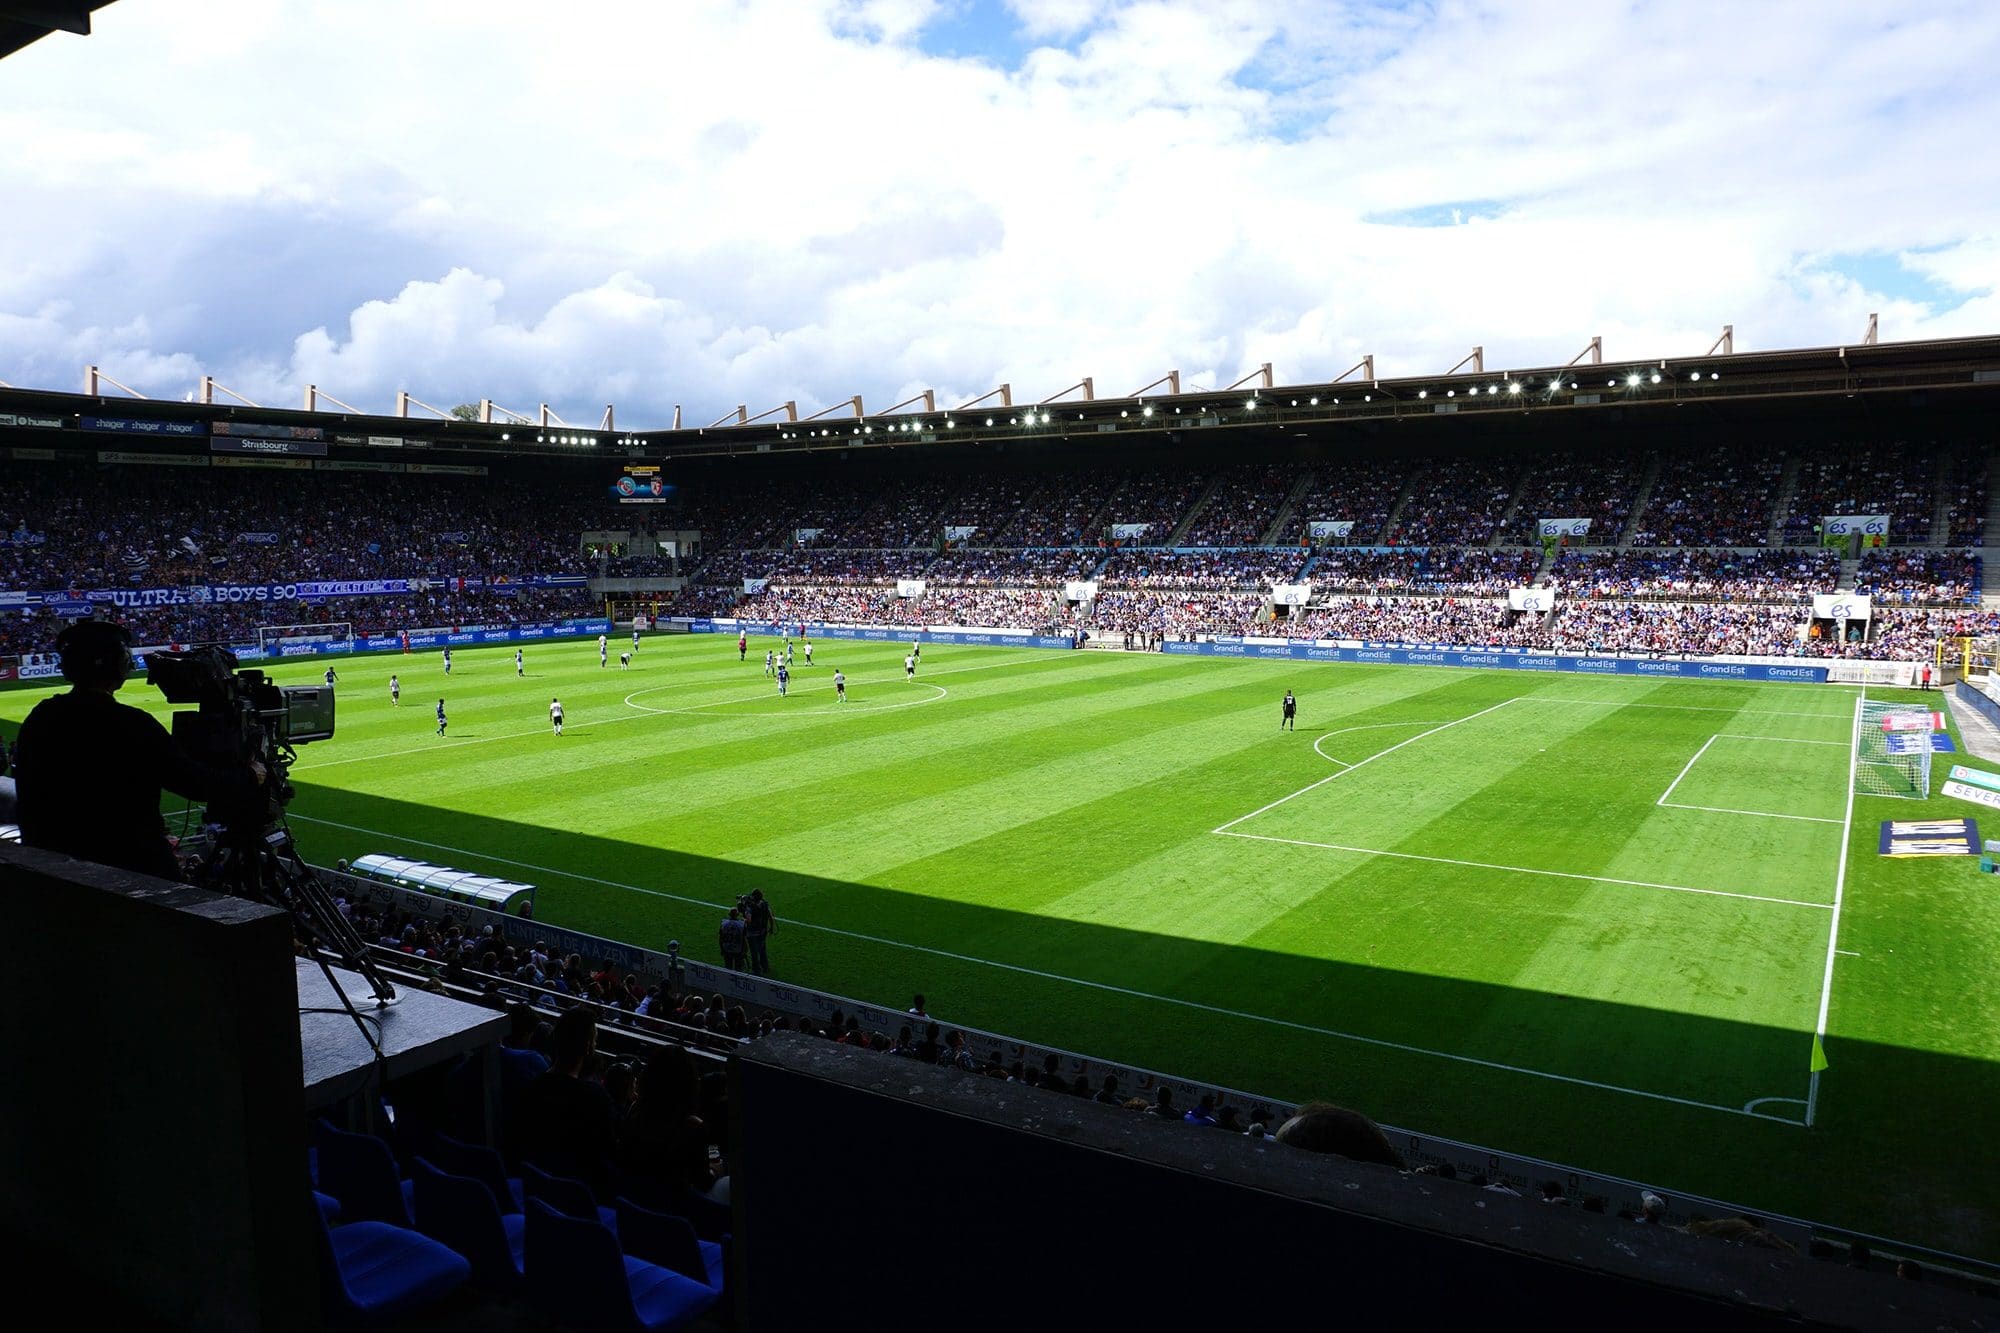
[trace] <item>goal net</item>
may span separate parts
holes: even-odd
[[[309,655],[330,650],[344,650],[352,645],[352,622],[337,622],[282,626],[260,626],[257,631],[258,646],[266,657]]]
[[[1932,737],[1944,728],[1939,713],[1910,705],[1863,700],[1857,702],[1854,765],[1855,792],[1862,794],[1917,799],[1929,797],[1931,784]]]

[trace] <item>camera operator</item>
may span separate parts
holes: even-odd
[[[16,759],[22,843],[167,879],[181,879],[160,812],[162,788],[196,801],[228,796],[252,801],[266,773],[256,761],[237,771],[211,767],[188,756],[156,718],[113,699],[133,667],[129,632],[106,621],[77,621],[57,639],[62,674],[74,688],[37,704],[20,729]]]

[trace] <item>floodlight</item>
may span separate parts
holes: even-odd
[[[1650,382],[1653,384],[1660,384],[1662,376],[1657,372],[1653,372],[1650,377]]]
[[[1427,390],[1419,390],[1417,397],[1421,399],[1427,398]]]
[[[1041,424],[1048,424],[1050,419],[1049,414],[1045,412],[1041,414]]]
[[[1319,400],[1316,396],[1309,400],[1309,406],[1319,406]]]
[[[1637,386],[1640,382],[1641,377],[1637,372],[1629,373],[1626,381],[1628,386]]]
[[[1508,390],[1510,394],[1517,394],[1521,392],[1521,384],[1517,382],[1510,382],[1508,386]]]
[[[1149,419],[1154,413],[1153,406],[1149,405],[1142,410],[1142,416]]]

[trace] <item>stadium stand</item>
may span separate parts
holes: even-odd
[[[1664,458],[1645,505],[1630,534],[1630,545],[1641,547],[1668,546],[1765,546],[1786,462],[1780,449],[1716,447],[1692,452],[1677,452]]]

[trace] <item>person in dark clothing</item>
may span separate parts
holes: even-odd
[[[668,1046],[654,1053],[639,1076],[638,1102],[621,1127],[620,1158],[628,1188],[637,1188],[642,1196],[670,1202],[681,1189],[705,1194],[713,1185],[708,1156],[708,1133],[699,1112],[699,1083],[691,1055],[683,1047]]]
[[[551,1069],[524,1090],[517,1108],[517,1157],[551,1173],[583,1180],[604,1198],[615,1190],[613,1165],[617,1149],[614,1110],[603,1087],[582,1077],[595,1048],[596,1022],[588,1008],[579,1006],[564,1013],[556,1022],[550,1038]]]
[[[99,621],[81,621],[58,636],[62,673],[74,688],[37,704],[21,727],[17,748],[18,818],[23,843],[85,860],[169,879],[182,878],[160,812],[162,789],[193,800],[254,801],[265,770],[255,763],[234,771],[210,766],[187,754],[156,719],[113,698],[133,667],[128,634],[122,627]]]
[[[756,975],[766,975],[771,971],[767,948],[768,937],[776,931],[775,919],[769,903],[759,889],[752,889],[746,901],[745,934],[750,970]]]
[[[741,910],[732,907],[719,929],[718,942],[724,965],[730,970],[744,970],[747,946],[747,939]]]

